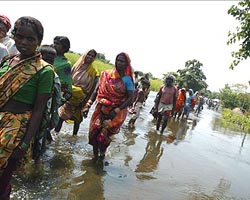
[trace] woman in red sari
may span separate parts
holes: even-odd
[[[89,144],[93,145],[94,160],[103,160],[105,156],[106,149],[110,144],[111,140],[111,136],[118,133],[127,115],[127,107],[132,104],[134,85],[132,74],[132,69],[130,64],[130,60],[129,56],[125,53],[121,53],[116,56],[115,67],[111,70],[102,72],[100,78],[97,89],[92,95],[88,103],[88,109],[92,104],[95,99],[97,104],[93,113],[90,121],[89,132]]]

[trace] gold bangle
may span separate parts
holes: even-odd
[[[86,104],[89,109],[91,106],[91,104],[89,102]]]
[[[93,102],[90,98],[87,103],[91,105],[93,104]]]

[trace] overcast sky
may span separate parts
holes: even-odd
[[[186,61],[196,59],[203,64],[202,69],[207,78],[208,88],[212,91],[219,91],[226,83],[233,84],[238,83],[247,84],[249,79],[249,60],[243,62],[233,70],[228,69],[232,60],[230,52],[236,47],[226,45],[228,37],[227,35],[229,30],[234,31],[238,24],[232,16],[226,13],[232,4],[237,4],[237,1],[118,1],[37,1],[0,1],[0,13],[4,14],[10,18],[12,25],[19,17],[27,15],[33,16],[41,21],[45,30],[43,44],[49,44],[53,43],[53,38],[57,35],[65,35],[71,40],[71,51],[82,53],[88,49],[93,48],[102,53],[113,63],[117,54],[123,51],[130,55],[134,70],[139,70],[145,72],[151,72],[155,77],[162,78],[162,74],[184,68]]]

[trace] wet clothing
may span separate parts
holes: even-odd
[[[111,136],[118,133],[122,125],[126,118],[127,114],[127,108],[120,110],[112,120],[108,120],[108,115],[110,111],[119,106],[125,101],[126,101],[127,97],[126,90],[134,90],[134,85],[132,81],[132,74],[127,74],[125,78],[121,78],[115,68],[109,71],[103,71],[100,77],[99,86],[97,95],[96,99],[97,103],[96,107],[90,121],[89,134],[89,144],[96,146],[101,145],[100,149],[105,152],[107,147],[110,145],[111,140]]]
[[[33,57],[24,60],[15,65],[16,66],[11,66],[12,59],[6,60],[4,64],[4,68],[1,68],[0,75],[0,109],[5,105],[8,100],[13,98],[20,90],[25,92],[27,90],[21,90],[24,88],[29,88],[34,87],[37,93],[51,93],[52,89],[54,71],[50,65],[41,59],[41,55],[39,53]],[[5,194],[9,195],[10,189],[11,188],[10,183],[11,176],[17,162],[9,159],[13,152],[13,151],[19,144],[22,140],[24,138],[29,121],[32,115],[32,111],[27,111],[20,114],[14,114],[10,112],[0,112],[0,179],[1,186],[0,191],[0,197],[2,198]],[[29,83],[29,81],[34,82],[32,81],[36,80],[32,86]],[[38,75],[39,79],[35,79]],[[46,79],[46,83],[42,80]],[[31,101],[32,105],[35,103]],[[43,85],[44,83],[46,87]],[[9,165],[9,161],[11,161]],[[1,176],[3,174],[5,176]]]
[[[186,99],[186,95],[184,94],[180,91],[178,94],[178,97],[177,97],[175,110],[178,112],[180,112],[183,108],[185,105]]]
[[[31,116],[31,112],[21,113],[23,114],[15,114],[8,112],[0,112],[0,126],[1,124],[0,132],[0,136],[1,140],[0,147],[1,152],[0,153],[0,175],[3,169],[8,165],[8,160],[11,155],[13,151],[20,143],[25,134],[27,125]]]
[[[82,109],[88,101],[96,86],[98,81],[99,74],[93,62],[87,66],[84,66],[85,62],[85,58],[89,51],[88,51],[84,54],[83,54],[75,64],[72,69],[72,96],[59,110],[59,117],[65,120],[72,120],[76,122],[76,123],[80,123],[83,119]]]
[[[170,114],[170,110],[171,112],[173,108],[173,104],[164,104],[160,102],[158,106],[158,113],[165,114],[163,113],[168,113],[169,116]]]

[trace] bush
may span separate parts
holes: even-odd
[[[237,113],[232,111],[231,109],[224,109],[222,115],[223,121],[222,121],[225,126],[228,126],[235,129],[239,129],[245,132],[250,132],[250,113],[246,113],[243,115]]]

